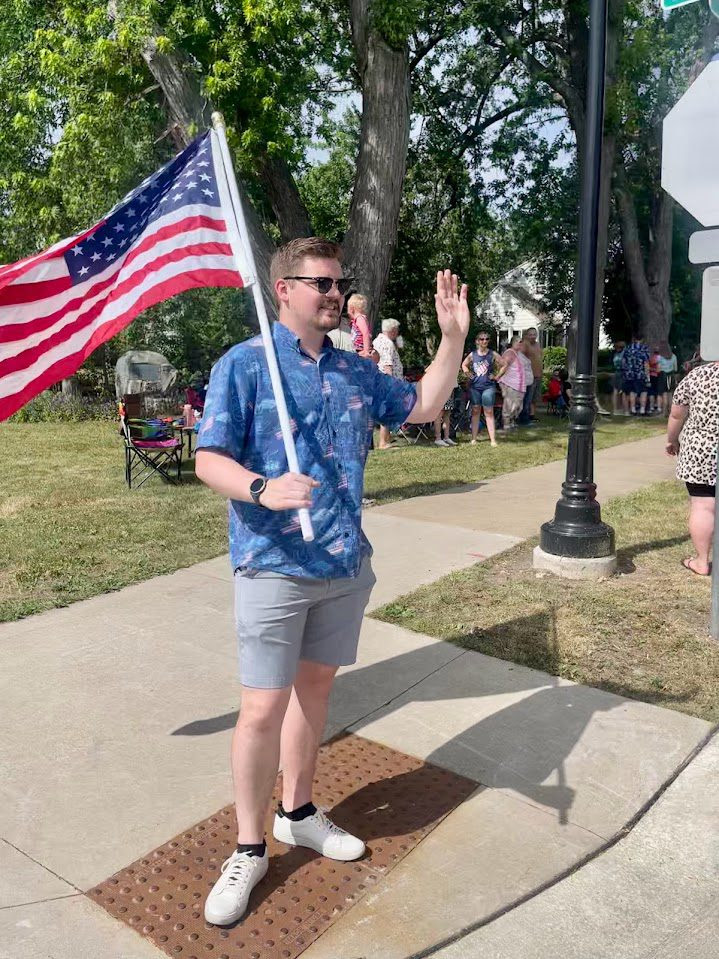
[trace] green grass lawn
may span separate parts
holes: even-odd
[[[532,569],[532,549],[536,541],[529,541],[472,568],[449,575],[374,612],[377,618],[456,643],[460,646],[623,695],[684,712],[715,722],[719,720],[719,644],[708,637],[711,580],[693,575],[682,568],[681,559],[692,552],[687,533],[687,496],[682,484],[668,481],[611,501],[602,507],[602,518],[616,529],[619,575],[599,583],[563,580]]]
[[[432,445],[408,446],[395,450],[370,454],[366,472],[366,495],[381,503],[438,492],[451,487],[487,479],[505,473],[545,463],[566,456],[568,421],[545,415],[538,427],[517,430],[507,436],[499,435],[497,449],[491,449],[484,430],[480,435],[480,441],[475,447],[464,441],[454,448],[439,448]],[[595,434],[595,450],[637,440],[661,431],[666,427],[657,419],[600,418]]]
[[[2,499],[0,503],[0,548],[4,561],[0,570],[0,621],[6,621],[93,596],[221,554],[226,548],[226,504],[194,478],[192,461],[184,465],[185,484],[174,488],[154,477],[139,490],[127,491],[123,474],[123,448],[113,423],[82,423],[0,424],[0,440],[4,456]],[[482,479],[562,457],[566,448],[566,422],[551,417],[541,427],[516,433],[492,451],[485,441],[473,447],[465,442],[453,450],[419,445],[370,456],[367,473],[367,495],[385,502]],[[658,421],[602,421],[595,440],[598,448],[637,439],[662,429]]]

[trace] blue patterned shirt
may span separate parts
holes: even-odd
[[[300,348],[299,337],[279,322],[273,324],[273,335],[301,472],[319,481],[310,511],[315,537],[312,543],[303,542],[297,511],[272,511],[252,503],[229,501],[229,536],[231,565],[308,578],[337,578],[357,576],[363,557],[372,550],[361,528],[361,504],[364,481],[364,469],[375,421],[393,428],[405,422],[417,399],[414,385],[381,373],[372,361],[333,347],[328,337],[316,362]],[[289,471],[261,336],[257,336],[232,348],[213,367],[202,421],[199,431],[197,448],[224,452],[250,471],[274,479]]]

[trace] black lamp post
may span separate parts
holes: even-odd
[[[593,437],[596,412],[596,377],[594,373],[594,333],[596,308],[598,224],[604,106],[607,0],[590,0],[589,27],[589,56],[586,97],[586,136],[581,194],[578,278],[578,324],[576,372],[572,380],[572,400],[569,412],[569,432],[566,477],[553,519],[541,526],[540,547],[547,554],[578,559],[606,557],[614,553],[614,530],[602,521],[593,475]]]

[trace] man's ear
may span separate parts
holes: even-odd
[[[275,294],[278,302],[287,304],[289,300],[289,281],[279,278],[275,283]]]

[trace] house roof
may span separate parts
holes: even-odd
[[[521,328],[533,325],[542,326],[553,326],[563,323],[564,319],[561,314],[551,311],[542,298],[536,264],[533,260],[527,260],[506,272],[492,289],[478,309],[478,314],[498,327],[508,326],[515,328]]]

